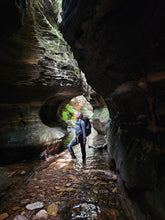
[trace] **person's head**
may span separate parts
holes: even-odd
[[[76,119],[83,119],[83,114],[80,112],[79,111],[76,115]]]

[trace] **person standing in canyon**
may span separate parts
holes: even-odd
[[[86,143],[86,138],[85,123],[83,119],[83,114],[79,112],[79,114],[78,112],[76,116],[75,131],[74,136],[70,143],[67,145],[69,146],[67,146],[73,160],[74,159],[77,157],[75,155],[72,147],[78,144],[79,143],[80,143],[82,156],[83,161],[87,160],[86,159],[86,151],[85,147]]]

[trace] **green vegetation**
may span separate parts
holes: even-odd
[[[62,117],[64,121],[71,120],[75,123],[75,118],[74,117],[77,112],[72,105],[68,104],[65,106],[65,108],[62,113]]]
[[[56,7],[58,11],[58,16],[57,14],[58,20],[59,24],[62,20],[61,16],[62,10],[62,0],[55,0]]]
[[[76,118],[75,120],[75,115],[76,115],[78,111],[80,111],[86,116],[90,118],[92,118],[93,113],[93,109],[90,103],[88,103],[84,96],[79,96],[74,98],[65,106],[65,107],[62,112],[62,119],[67,122],[69,126],[73,127],[75,124]]]
[[[75,74],[79,79],[80,77],[80,72],[78,66],[70,49],[70,47],[63,38],[62,34],[59,30],[59,23],[61,22],[62,4],[62,0],[49,0],[46,5],[45,0],[37,0],[35,1],[30,2],[32,10],[34,11],[30,11],[30,12],[33,17],[36,34],[36,36],[39,42],[40,46],[40,47],[44,49],[44,54],[45,55],[40,58],[40,64],[44,66],[47,62],[47,59],[51,60],[52,65],[57,67],[58,69],[62,69],[63,66],[70,66],[70,68]],[[63,71],[64,76],[65,78],[66,71]],[[49,67],[50,69],[50,64]]]

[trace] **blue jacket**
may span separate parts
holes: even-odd
[[[85,122],[83,120],[79,119],[78,119],[75,124],[75,131],[74,138],[78,137],[79,135],[83,135],[83,141],[86,142],[86,137],[85,126]]]

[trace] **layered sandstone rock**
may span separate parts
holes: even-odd
[[[61,29],[65,38],[71,46],[80,67],[85,72],[89,83],[99,94],[103,96],[109,109],[112,121],[108,132],[109,150],[115,160],[118,174],[118,184],[123,204],[129,219],[165,219],[164,207],[165,203],[164,196],[165,192],[164,149],[164,118],[165,112],[164,101],[165,39],[165,34],[164,30],[165,18],[164,12],[165,4],[163,0],[130,1],[88,0],[63,0],[63,21],[61,25]],[[39,134],[44,133],[46,128],[41,121],[50,126],[58,121],[58,117],[54,112],[58,111],[59,105],[72,97],[81,94],[80,83],[77,77],[70,77],[75,70],[75,65],[71,65],[70,59],[60,59],[60,66],[55,62],[59,57],[59,49],[54,54],[54,43],[58,34],[49,24],[56,23],[56,13],[51,8],[51,1],[38,0],[34,1],[17,0],[11,1],[7,0],[0,3],[2,14],[5,19],[1,19],[1,33],[0,64],[1,131],[1,153],[12,147],[13,153],[16,146],[22,146],[24,151],[25,145],[29,149],[38,149],[44,142],[39,142],[33,132],[40,130]],[[19,28],[23,22],[23,27],[4,42],[4,39]],[[27,141],[32,139],[36,139],[29,145]],[[56,41],[57,48],[63,48]],[[11,143],[17,143],[14,147]],[[60,52],[63,58],[64,53]],[[13,133],[10,135],[10,128]],[[27,7],[26,15],[22,17],[25,13]],[[7,156],[12,157],[12,153]]]
[[[7,162],[16,161],[24,159],[29,159],[39,154],[43,149],[48,147],[50,152],[52,147],[54,153],[59,152],[62,143],[66,134],[66,129],[59,119],[58,114],[58,110],[63,103],[67,102],[73,97],[82,94],[81,82],[77,65],[73,58],[68,46],[62,37],[58,29],[57,14],[57,9],[54,4],[49,1],[44,0],[40,1],[29,1],[26,5],[24,0],[20,1],[7,1],[6,4],[0,2],[1,9],[5,10],[7,6],[13,12],[13,16],[9,22],[10,26],[6,23],[5,29],[2,36],[11,35],[8,39],[1,38],[0,53],[0,101],[1,99],[0,109],[0,162]],[[13,25],[13,30],[9,27]],[[18,31],[17,29],[22,25],[22,26]]]
[[[63,20],[61,26],[61,30],[65,38],[71,47],[82,71],[85,72],[88,82],[94,89],[98,93],[103,96],[109,109],[112,121],[108,132],[109,148],[110,152],[115,160],[122,200],[129,219],[165,219],[165,214],[164,209],[165,203],[164,194],[165,177],[164,132],[165,105],[164,107],[165,85],[165,37],[165,31],[164,27],[165,23],[165,5],[164,1],[148,1],[117,1],[101,0],[97,1],[91,0],[71,0],[69,1],[63,0]]]

